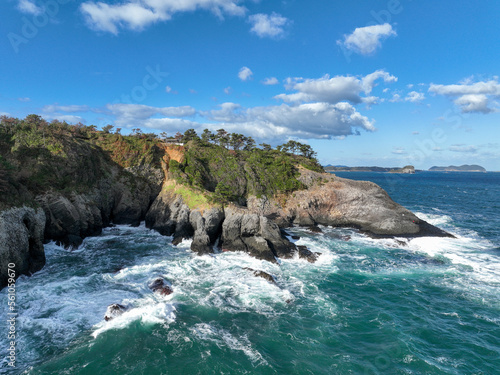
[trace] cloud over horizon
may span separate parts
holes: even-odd
[[[428,91],[435,94],[453,98],[453,102],[460,108],[462,113],[481,113],[486,114],[498,111],[498,103],[494,102],[494,99],[500,99],[500,84],[497,77],[496,78],[488,81],[481,81],[473,83],[468,80],[462,83],[449,85],[435,84],[431,84]]]

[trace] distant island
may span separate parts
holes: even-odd
[[[486,169],[481,166],[477,165],[467,165],[455,166],[451,165],[453,166],[444,167],[438,166],[434,166],[429,169],[429,171],[436,171],[443,172],[441,171],[450,172],[486,172]]]
[[[325,171],[330,172],[375,172],[390,173],[394,173],[415,174],[415,168],[410,165],[400,168],[395,167],[393,168],[378,167],[376,166],[366,167],[358,167],[336,166],[328,166],[324,167]]]

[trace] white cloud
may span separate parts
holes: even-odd
[[[284,27],[289,23],[288,19],[274,12],[270,15],[262,14],[256,14],[249,17],[249,22],[253,25],[250,31],[262,38],[264,37],[277,38],[283,37],[285,32]]]
[[[391,99],[388,101],[395,103],[393,102],[398,102],[402,101],[401,96],[399,94],[395,93],[395,95],[394,93],[392,99]]]
[[[408,101],[414,103],[418,103],[422,102],[425,98],[425,94],[414,91],[410,91],[412,92],[408,93],[405,99],[405,101]]]
[[[64,121],[70,124],[82,123],[86,123],[85,119],[79,116],[74,115],[70,115],[58,113],[52,113],[48,114],[41,115],[45,120],[50,121],[55,120]]]
[[[407,154],[406,150],[402,147],[394,147],[392,153],[393,154],[399,155],[403,155]]]
[[[108,104],[107,109],[109,114],[115,118],[114,124],[118,127],[142,127],[154,129],[165,129],[170,132],[184,131],[189,128],[193,128],[199,132],[208,127],[213,130],[224,128],[229,131],[247,134],[260,139],[284,140],[291,136],[305,139],[316,138],[323,139],[348,136],[354,134],[360,134],[360,130],[375,131],[374,122],[361,114],[349,103],[343,102],[337,104],[321,103],[310,103],[293,106],[285,105],[245,108],[236,103],[222,103],[217,110],[197,112],[191,107],[173,107],[159,108],[142,105],[126,104]],[[201,123],[183,118],[197,113],[204,119]]]
[[[228,95],[231,94],[232,90],[233,89],[229,86],[223,89],[224,93]]]
[[[450,146],[449,150],[454,152],[465,153],[473,153],[478,151],[476,150],[478,150],[476,146],[469,145],[469,146],[462,144],[456,144],[451,146]]]
[[[42,108],[42,111],[49,113],[60,112],[67,112],[71,113],[78,112],[87,112],[91,110],[89,106],[85,105],[67,105],[63,106],[55,104],[53,105],[47,105]]]
[[[468,113],[477,112],[485,114],[492,112],[495,112],[495,109],[489,107],[489,100],[487,96],[483,94],[468,94],[460,97],[453,101],[455,104],[460,107],[463,113]]]
[[[378,70],[374,72],[370,74],[369,74],[362,78],[362,86],[366,94],[369,94],[375,86],[376,86],[375,81],[382,78],[385,83],[392,83],[397,82],[397,77],[391,75],[383,70]]]
[[[466,79],[459,84],[446,85],[436,84],[431,84],[429,88],[429,92],[453,98],[456,105],[461,108],[462,113],[471,113],[473,112],[485,114],[498,111],[497,107],[492,99],[500,98],[500,84],[496,76],[495,79],[487,81],[482,81],[473,83],[471,78]]]
[[[233,103],[223,103],[218,110],[202,113],[207,119],[218,122],[217,127],[223,126],[226,130],[242,131],[253,136],[263,138],[283,138],[291,136],[306,138],[328,138],[358,134],[360,128],[369,131],[375,131],[374,121],[360,114],[351,104],[343,102],[338,104],[320,103],[309,103],[296,106],[291,106],[284,104],[277,106],[256,107],[244,109],[240,105]]]
[[[382,78],[386,83],[395,82],[397,78],[384,71],[379,70],[364,77],[359,78],[351,76],[336,76],[332,78],[328,75],[318,79],[288,79],[287,88],[296,90],[298,92],[291,94],[281,94],[274,97],[290,103],[309,102],[313,101],[324,102],[334,104],[343,101],[347,101],[356,104],[363,102],[366,98],[361,97],[361,93],[369,94],[376,85],[375,81]],[[368,97],[369,101],[373,102],[374,97]]]
[[[196,110],[192,107],[188,106],[174,107],[154,107],[137,104],[123,104],[119,103],[117,104],[108,104],[106,107],[110,114],[116,117],[116,125],[121,127],[126,126],[138,126],[141,124],[145,124],[145,121],[156,115],[162,115],[170,118],[175,117],[186,117],[196,115]]]
[[[396,36],[397,34],[392,28],[391,24],[385,23],[386,24],[356,28],[352,34],[344,35],[344,41],[338,40],[336,44],[343,46],[347,49],[363,55],[368,55],[374,53],[377,48],[381,47],[381,41],[391,36]]]
[[[23,102],[29,102],[32,100],[28,97],[21,97],[17,99],[18,101]]]
[[[120,3],[107,1],[110,3],[89,1],[81,4],[80,9],[90,27],[96,30],[118,34],[119,29],[141,30],[145,27],[156,22],[170,20],[175,13],[195,11],[199,9],[208,10],[221,18],[225,15],[243,16],[246,12],[246,8],[238,5],[239,0],[130,0]]]
[[[238,75],[239,79],[243,81],[246,81],[252,78],[253,72],[247,67],[242,67],[239,72]]]
[[[278,79],[275,77],[269,77],[271,78],[266,78],[262,83],[265,85],[275,85],[279,83]]]
[[[34,0],[19,0],[18,4],[18,8],[21,12],[29,14],[36,15],[43,13],[43,9],[36,5]]]

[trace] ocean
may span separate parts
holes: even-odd
[[[47,265],[32,277],[22,276],[16,283],[17,320],[16,325],[16,369],[9,367],[4,354],[0,363],[0,373],[23,374],[385,374],[500,374],[500,194],[500,173],[455,173],[425,172],[412,175],[398,175],[382,173],[344,172],[338,176],[372,181],[385,188],[393,199],[414,212],[421,218],[453,234],[457,238],[371,239],[352,229],[322,227],[323,234],[314,234],[303,228],[295,228],[289,232],[302,237],[296,242],[322,254],[314,265],[299,259],[282,260],[280,264],[272,264],[235,251],[198,257],[189,250],[189,240],[174,248],[171,240],[145,228],[121,226],[106,228],[101,236],[85,239],[82,247],[72,252],[50,243],[46,245]],[[171,283],[175,293],[165,297],[152,293],[147,284],[160,275]],[[129,308],[123,315],[108,322],[102,320],[107,306],[117,302]],[[7,288],[0,292],[1,327],[7,327]],[[275,277],[276,285],[254,275],[245,267],[268,272]],[[2,329],[0,342],[2,354],[8,351],[7,330]]]

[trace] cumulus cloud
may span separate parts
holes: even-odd
[[[119,127],[143,127],[171,132],[184,131],[189,128],[193,128],[199,132],[204,128],[209,128],[213,130],[224,128],[228,131],[244,133],[259,139],[276,140],[283,140],[291,136],[306,139],[314,138],[323,139],[359,134],[362,129],[370,132],[375,130],[374,121],[369,119],[358,112],[351,104],[344,102],[334,104],[324,103],[309,103],[292,106],[285,104],[280,105],[245,108],[239,104],[227,102],[220,105],[216,110],[197,112],[191,107],[167,107],[163,108],[132,104],[108,104],[106,108],[109,115],[115,118],[114,124]],[[184,118],[198,113],[201,122],[194,121]]]
[[[246,81],[252,78],[253,74],[253,72],[247,67],[242,67],[239,72],[238,75],[239,79],[243,81]]]
[[[320,103],[307,103],[296,106],[282,105],[247,108],[243,108],[237,103],[224,103],[220,105],[219,109],[202,113],[207,119],[218,122],[217,127],[223,126],[226,130],[243,131],[256,137],[265,138],[280,138],[292,136],[304,138],[328,138],[358,134],[360,129],[371,131],[375,131],[374,121],[362,115],[349,103],[344,102],[336,104]]]
[[[284,28],[290,21],[286,18],[274,12],[270,15],[264,14],[256,14],[249,17],[249,21],[252,25],[251,32],[262,38],[267,37],[273,38],[277,39],[283,37],[285,32]]]
[[[239,0],[130,0],[119,2],[107,0],[107,2],[97,2],[89,1],[85,2],[80,5],[80,10],[89,26],[96,30],[118,34],[119,29],[141,30],[145,27],[156,22],[170,20],[175,13],[195,11],[199,9],[208,10],[212,12],[221,18],[225,15],[242,16],[246,13],[246,8],[242,6],[238,5]]]
[[[428,90],[429,92],[453,98],[454,103],[461,109],[462,113],[481,113],[485,114],[498,111],[498,107],[494,100],[500,98],[500,84],[496,78],[488,81],[482,81],[473,83],[471,78],[470,78],[458,84],[447,85],[437,84],[431,84]]]
[[[28,97],[21,97],[17,99],[18,101],[23,102],[29,102],[32,100]]]
[[[147,127],[147,122],[152,116],[161,115],[171,118],[175,118],[192,116],[196,114],[196,110],[192,106],[169,107],[155,107],[137,104],[124,104],[119,103],[115,104],[108,104],[106,107],[107,111],[116,118],[116,125],[121,127],[132,126],[138,126],[142,124]]]
[[[421,93],[415,91],[411,91],[410,94],[409,92],[405,98],[405,102],[406,101],[414,103],[418,103],[422,102],[425,98],[425,94]]]
[[[266,78],[262,83],[265,85],[275,85],[279,83],[278,79],[275,77],[269,77],[271,78]]]
[[[463,113],[468,113],[477,112],[485,114],[492,112],[495,112],[495,109],[489,107],[489,100],[487,96],[483,94],[468,94],[460,97],[453,101],[455,104],[460,107]]]
[[[36,15],[40,14],[43,12],[42,8],[41,8],[35,4],[35,1],[31,0],[19,0],[18,4],[18,8],[21,12],[29,14]]]
[[[344,47],[349,50],[364,55],[369,55],[375,52],[379,48],[381,47],[381,41],[391,36],[396,36],[397,34],[393,29],[391,25],[387,23],[386,24],[356,28],[353,33],[344,36],[344,40],[338,40],[337,44]]]
[[[274,97],[280,99],[286,102],[293,103],[318,101],[319,102],[325,102],[333,104],[343,101],[347,101],[354,104],[361,103],[366,100],[373,103],[375,97],[362,97],[361,93],[369,94],[376,85],[376,81],[380,79],[387,83],[396,82],[397,78],[382,70],[379,70],[360,78],[352,76],[337,76],[330,78],[330,76],[326,75],[318,79],[289,79],[286,87],[297,91],[296,93],[288,94],[281,94]]]

